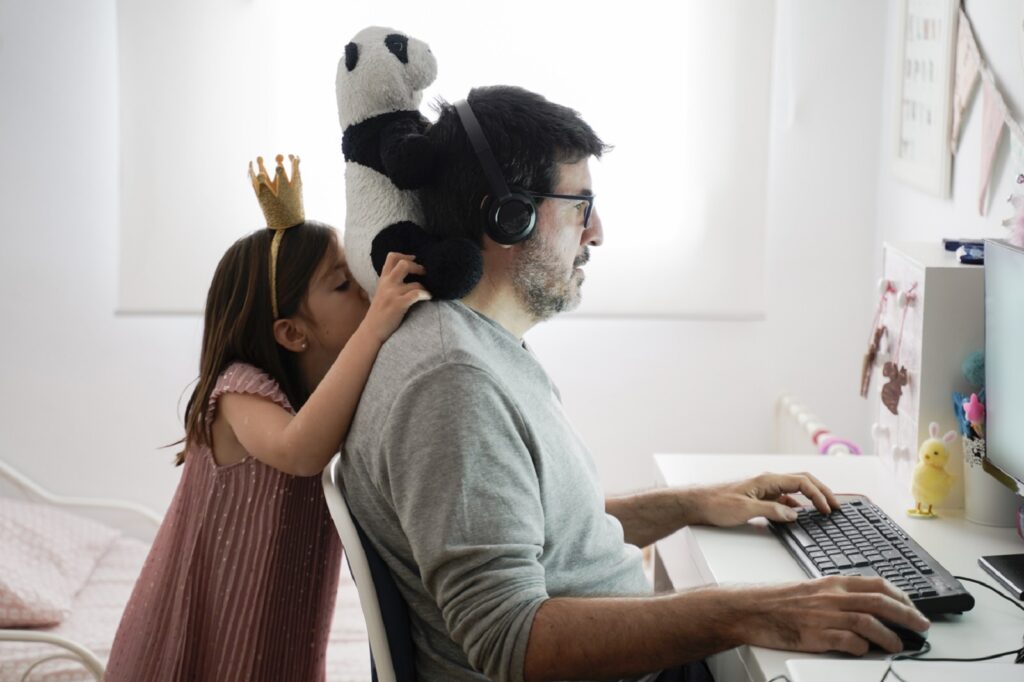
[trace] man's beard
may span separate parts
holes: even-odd
[[[561,312],[574,309],[581,301],[581,288],[583,277],[575,273],[575,268],[583,265],[590,259],[589,250],[586,246],[573,262],[572,269],[567,274],[565,266],[558,258],[539,231],[535,231],[531,238],[523,243],[513,276],[513,282],[518,297],[532,317],[538,321],[545,320]]]

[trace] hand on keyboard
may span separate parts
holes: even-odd
[[[838,507],[839,503],[830,489],[809,473],[780,474],[766,473],[748,480],[706,487],[695,491],[698,517],[700,524],[726,527],[741,525],[754,518],[763,516],[773,521],[785,522],[796,520],[795,509],[802,504],[791,495],[799,493],[809,499],[820,512],[829,513],[832,508]]]
[[[881,578],[831,576],[810,581],[773,587],[751,588],[746,617],[740,619],[742,642],[771,648],[812,652],[838,651],[856,655],[868,653],[871,642],[894,654],[904,648],[899,636],[882,624],[882,620],[919,632],[926,632],[930,623],[911,603],[905,594]]]

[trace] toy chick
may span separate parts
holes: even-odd
[[[955,430],[951,430],[939,439],[939,425],[933,421],[929,427],[930,438],[924,441],[919,448],[919,461],[913,470],[911,491],[916,504],[914,509],[908,510],[908,514],[914,517],[929,518],[936,517],[932,507],[941,502],[949,492],[953,482],[953,476],[944,469],[950,457],[946,445],[955,439],[957,434]]]

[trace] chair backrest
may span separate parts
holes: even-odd
[[[322,474],[322,482],[327,505],[338,531],[349,567],[356,585],[369,636],[373,677],[376,682],[411,682],[415,680],[414,655],[407,604],[399,591],[387,566],[352,515],[341,491],[340,455],[335,455]]]

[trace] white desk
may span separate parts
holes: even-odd
[[[1024,546],[1013,529],[999,529],[976,525],[952,514],[930,520],[908,518],[883,464],[874,456],[762,455],[654,455],[662,484],[670,486],[706,484],[747,478],[763,472],[810,472],[838,493],[857,493],[867,495],[952,573],[995,583],[976,563],[979,555],[1024,552]],[[666,578],[676,590],[706,584],[777,583],[808,579],[799,566],[761,520],[740,528],[726,529],[695,527],[684,529],[657,543],[656,582],[664,588]],[[967,583],[966,587],[977,599],[973,610],[961,616],[946,616],[933,622],[929,635],[934,656],[965,657],[985,655],[1020,647],[1024,624],[1024,614],[982,587]],[[785,660],[814,656],[746,646],[715,656],[711,664],[719,682],[741,679],[763,682],[786,672]]]

